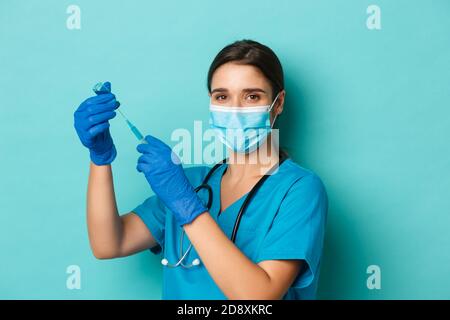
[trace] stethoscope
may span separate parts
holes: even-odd
[[[255,194],[275,169],[283,163],[288,157],[283,153],[281,153],[278,164],[271,168],[255,185],[248,194],[243,203],[238,213],[233,229],[231,237],[231,240],[234,244],[241,219]],[[196,258],[189,264],[184,264],[183,262],[189,253],[192,247],[192,242],[183,255],[183,241],[185,232],[183,228],[182,229],[180,239],[180,246],[179,257],[181,257],[177,263],[173,264],[169,263],[167,257],[161,260],[162,265],[170,268],[174,268],[181,266],[188,269],[200,265],[200,260]],[[196,193],[203,189],[207,190],[208,194],[208,201],[206,206],[209,211],[211,209],[213,198],[213,192],[211,186],[208,185],[208,181],[214,172],[225,163],[227,159],[226,158],[212,167],[200,185],[194,189]]]

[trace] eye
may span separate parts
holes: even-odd
[[[248,99],[252,101],[258,101],[260,98],[260,96],[256,94],[251,94],[247,96]]]
[[[226,99],[226,95],[217,95],[216,97],[215,95],[215,100],[220,100],[218,101],[222,100],[225,100]]]

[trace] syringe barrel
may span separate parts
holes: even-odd
[[[131,130],[138,140],[142,140],[144,138],[142,134],[140,132],[136,127],[132,125],[130,128],[131,128]]]

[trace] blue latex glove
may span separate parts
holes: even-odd
[[[86,99],[78,108],[74,114],[74,126],[79,137],[83,145],[89,149],[91,161],[98,165],[105,165],[109,164],[115,159],[117,152],[109,130],[110,125],[108,121],[116,116],[115,110],[119,105],[116,100],[114,94],[110,93],[110,82],[104,83],[109,90],[101,91],[97,91],[97,95]]]
[[[138,144],[137,149],[142,155],[138,158],[137,170],[144,174],[152,189],[155,193],[171,211],[180,226],[190,223],[199,215],[207,211],[207,209],[197,195],[192,186],[186,177],[180,161],[176,154],[172,152],[170,147],[160,140],[148,134],[145,138],[147,144]]]

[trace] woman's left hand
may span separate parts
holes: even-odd
[[[148,134],[145,138],[147,143],[139,144],[136,149],[143,154],[138,158],[137,170],[144,174],[153,191],[172,212],[176,220],[180,226],[191,222],[199,215],[207,211],[207,209],[203,204],[185,175],[181,162],[177,155],[173,152],[169,146],[160,140]]]

